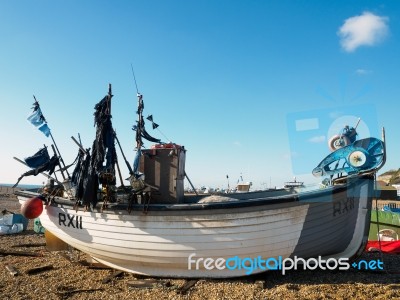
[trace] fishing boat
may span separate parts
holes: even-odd
[[[284,188],[287,189],[292,190],[304,187],[304,182],[297,181],[296,177],[292,180],[294,181],[289,181],[284,183]]]
[[[238,183],[236,187],[237,192],[249,192],[251,185],[250,181],[245,183]]]
[[[239,179],[236,185],[236,192],[242,193],[249,192],[252,185],[252,182],[244,182],[243,179],[242,175],[240,175],[240,181]]]
[[[138,119],[135,126],[137,150],[133,165],[129,164],[123,155],[131,174],[129,186],[116,187],[116,174],[119,168],[115,155],[115,141],[119,144],[111,123],[111,86],[109,92],[95,107],[96,137],[91,152],[80,145],[78,162],[68,184],[36,191],[23,190],[15,192],[21,204],[26,208],[30,201],[40,199],[43,210],[40,216],[41,225],[53,235],[99,262],[112,268],[143,275],[174,278],[227,278],[259,273],[273,268],[269,265],[253,265],[256,259],[281,261],[287,258],[353,258],[362,253],[367,241],[370,222],[370,213],[374,187],[374,174],[385,163],[385,148],[384,139],[370,138],[356,141],[329,154],[313,171],[314,176],[329,176],[330,185],[323,189],[301,193],[281,193],[271,190],[213,196],[184,193],[184,179],[190,181],[185,171],[185,146],[173,143],[163,143],[149,134],[145,129],[143,114],[143,96],[138,94]],[[144,139],[154,143],[152,147],[144,148]],[[146,119],[156,125],[151,116]],[[336,163],[345,160],[339,167]]]

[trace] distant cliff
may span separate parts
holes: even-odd
[[[391,170],[388,171],[378,176],[377,180],[386,182],[386,183],[390,185],[395,184],[400,184],[400,168],[396,170],[395,169]]]

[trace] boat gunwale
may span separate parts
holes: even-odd
[[[242,208],[260,206],[278,204],[288,203],[292,202],[307,203],[313,199],[326,195],[333,195],[344,191],[353,186],[362,179],[372,179],[370,175],[361,175],[353,177],[351,181],[346,184],[331,186],[322,190],[307,191],[303,193],[283,195],[240,200],[202,203],[182,203],[148,204],[134,204],[130,207],[133,211],[144,210],[145,212],[150,211],[181,211],[226,209],[231,208]],[[52,202],[57,205],[64,205],[73,207],[76,203],[74,200],[68,200],[61,197],[52,197]],[[30,191],[21,190],[13,192],[15,195],[29,198],[41,195],[40,193]],[[119,210],[126,209],[129,204],[114,204],[110,203],[108,208],[103,213]],[[97,206],[103,202],[99,202]]]

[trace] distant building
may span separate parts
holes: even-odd
[[[397,192],[397,196],[400,197],[400,184],[393,184],[392,187],[396,188]]]
[[[383,200],[396,200],[398,196],[399,192],[399,191],[396,187],[388,185],[387,184],[385,181],[377,181],[376,190],[375,190],[377,198]]]

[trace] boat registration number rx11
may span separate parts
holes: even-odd
[[[59,213],[58,216],[58,222],[60,226],[62,225],[66,227],[70,227],[80,229],[82,229],[82,216],[72,215],[63,213]]]

